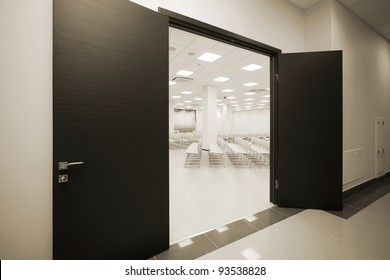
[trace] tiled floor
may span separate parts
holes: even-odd
[[[339,212],[327,212],[319,210],[306,210],[274,207],[243,219],[174,245],[169,250],[157,255],[155,259],[244,259],[390,259],[390,179],[386,179],[344,200],[344,210]]]
[[[185,157],[184,150],[170,150],[170,242],[174,243],[190,236],[197,235],[226,224],[230,222],[263,210],[273,206],[269,201],[269,168],[256,166],[235,168],[228,159],[226,162],[226,167],[216,167],[210,168],[208,156],[208,152],[203,151],[200,169],[196,167],[188,168],[184,168]]]

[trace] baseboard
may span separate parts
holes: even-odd
[[[351,188],[343,192],[343,198],[346,198],[351,196],[373,185],[376,183],[388,178],[390,178],[390,172],[387,172],[385,175],[379,178],[374,178],[361,184]]]

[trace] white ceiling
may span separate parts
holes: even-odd
[[[169,77],[170,81],[179,75],[175,74],[180,70],[186,70],[194,72],[190,77],[194,80],[190,82],[179,82],[169,87],[169,99],[174,101],[177,108],[185,108],[190,105],[194,109],[199,109],[202,105],[202,100],[197,100],[193,98],[202,98],[202,87],[206,85],[212,85],[217,87],[218,93],[219,104],[226,104],[238,110],[234,105],[238,104],[240,109],[245,109],[245,106],[252,106],[252,109],[258,109],[260,104],[267,104],[262,107],[269,107],[269,102],[262,102],[260,101],[269,101],[270,97],[263,97],[270,94],[269,89],[270,68],[269,63],[269,57],[217,41],[213,40],[177,29],[170,28],[169,33]],[[216,54],[222,57],[212,63],[196,59],[205,52]],[[248,71],[240,69],[250,64],[254,64],[261,65],[263,68],[253,71]],[[250,96],[243,94],[254,89],[265,89],[266,91]],[[230,78],[225,82],[218,82],[212,80],[220,76]],[[243,83],[254,82],[259,84],[251,87],[243,86]],[[234,91],[230,93],[222,92],[225,89],[233,89]],[[186,95],[181,92],[189,90],[193,94]],[[179,96],[182,98],[176,99],[172,98],[172,96]],[[226,99],[223,97],[235,97],[235,99]],[[251,97],[252,101],[244,100]],[[190,104],[184,101],[192,101]],[[179,103],[184,105],[177,105]]]
[[[359,17],[375,30],[389,41],[390,41],[390,0],[338,0],[343,4],[355,14]],[[321,0],[289,0],[301,9],[305,10],[309,8]]]

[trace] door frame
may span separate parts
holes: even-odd
[[[194,19],[165,9],[158,6],[158,12],[168,17],[169,19],[169,26],[175,28],[225,43],[270,57],[270,139],[270,202],[278,205],[277,183],[276,185],[277,171],[277,105],[278,92],[277,91],[278,55],[282,53],[281,50],[234,33],[214,26]]]

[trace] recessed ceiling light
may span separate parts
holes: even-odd
[[[230,101],[231,105],[232,104],[238,103],[238,101]]]
[[[270,101],[268,100],[261,100],[260,102],[264,103],[268,103]]]
[[[175,85],[176,83],[177,82],[169,81],[169,85]]]
[[[244,95],[254,95],[257,93],[255,92],[248,92],[244,93]]]
[[[177,99],[181,98],[181,96],[172,96],[172,98]]]
[[[269,95],[264,95],[263,97],[269,98],[271,96]]]
[[[197,98],[194,98],[194,100],[201,100],[203,99],[199,97],[195,97]]]
[[[234,96],[230,96],[226,97],[226,99],[236,99],[236,97]]]
[[[192,92],[190,91],[183,91],[182,94],[187,95],[192,94]]]
[[[187,77],[193,74],[193,72],[191,71],[185,70],[181,70],[179,71],[175,74]]]
[[[221,102],[221,100],[219,99],[215,100],[218,102]]]
[[[253,82],[249,82],[242,85],[247,86],[249,87],[257,85],[258,83]]]
[[[245,103],[245,105],[253,105],[253,103],[247,102],[249,103]]]
[[[232,89],[225,89],[221,91],[223,92],[227,92],[227,93],[235,91]]]
[[[180,106],[184,104],[182,103],[177,103],[176,105]]]
[[[223,106],[227,104],[224,103],[220,103],[217,105]]]
[[[238,104],[235,104],[231,105],[231,107],[239,107],[239,105]]]
[[[198,57],[198,60],[201,60],[209,62],[213,62],[220,58],[221,56],[216,54],[205,52],[207,53],[205,53]]]
[[[184,101],[184,103],[191,103],[193,102],[189,100],[185,100],[187,101]]]
[[[249,64],[251,65],[248,65],[242,68],[241,69],[249,71],[253,71],[257,70],[264,67],[262,67],[262,66],[254,64]]]
[[[219,78],[215,78],[214,81],[220,82],[224,82],[230,79],[226,77],[217,77]]]
[[[245,101],[253,101],[255,99],[251,98],[246,98]]]

